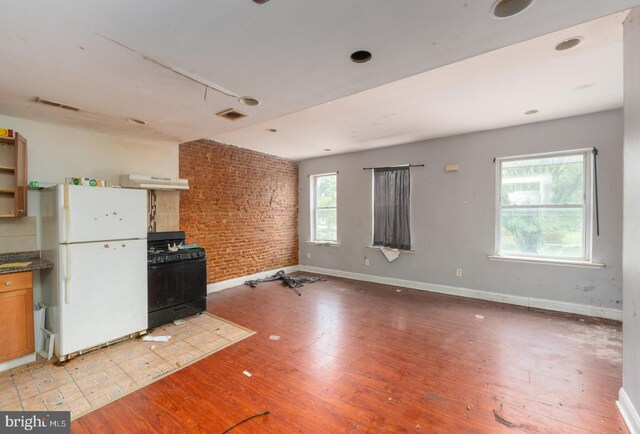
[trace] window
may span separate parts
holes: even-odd
[[[496,248],[498,256],[515,256],[564,260],[591,261],[591,174],[592,166],[591,149],[558,153],[497,159],[497,177],[498,197],[496,223]]]
[[[337,173],[310,176],[311,178],[311,240],[322,242],[337,242]]]
[[[373,170],[373,246],[383,246],[407,250],[411,250],[410,223],[410,170],[408,166],[377,168]]]

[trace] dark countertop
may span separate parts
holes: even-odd
[[[53,264],[45,259],[41,258],[40,251],[30,251],[28,252],[6,253],[0,254],[0,265],[5,263],[24,262],[31,262],[31,265],[20,267],[0,268],[0,275],[19,272],[24,272],[45,269],[53,268]]]

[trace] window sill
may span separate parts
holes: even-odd
[[[414,249],[409,250],[399,249],[395,249],[397,250],[401,253],[410,254],[412,254],[416,252]],[[383,246],[366,246],[367,249],[372,250],[381,250],[379,249]]]
[[[319,241],[312,241],[310,240],[305,242],[308,244],[309,244],[321,246],[329,246],[336,247],[340,246],[340,243],[339,242]]]
[[[571,266],[587,268],[606,268],[605,264],[598,263],[587,261],[560,260],[544,258],[527,257],[507,256],[489,255],[486,257],[490,260],[511,262],[534,263],[562,266]]]

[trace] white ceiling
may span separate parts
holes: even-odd
[[[508,19],[496,19],[488,13],[494,0],[406,0],[401,3],[382,0],[272,0],[261,6],[249,0],[221,0],[199,3],[188,0],[68,0],[60,3],[35,0],[0,0],[4,18],[0,31],[0,113],[105,132],[155,144],[175,143],[206,137],[289,158],[300,159],[331,153],[346,152],[620,107],[622,99],[621,14],[587,22],[640,4],[640,0],[535,0],[527,11]],[[167,66],[239,96],[252,96],[262,101],[258,107],[243,107],[235,98],[210,89],[204,101],[204,87],[162,66]],[[84,108],[78,114],[33,103],[37,96]],[[584,43],[561,54],[552,47],[565,37],[584,35]],[[215,117],[216,112],[232,107],[249,114],[247,118],[233,122]],[[371,50],[374,59],[366,64],[354,64],[348,56],[357,49]],[[125,120],[130,117],[147,120],[147,126],[132,125]],[[539,108],[540,113],[524,117],[523,111]],[[267,133],[266,128],[278,128],[278,133]],[[559,30],[556,34],[535,38]]]

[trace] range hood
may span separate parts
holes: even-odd
[[[157,190],[189,190],[188,179],[179,179],[164,177],[137,175],[130,174],[128,175],[120,175],[119,179],[121,187]]]

